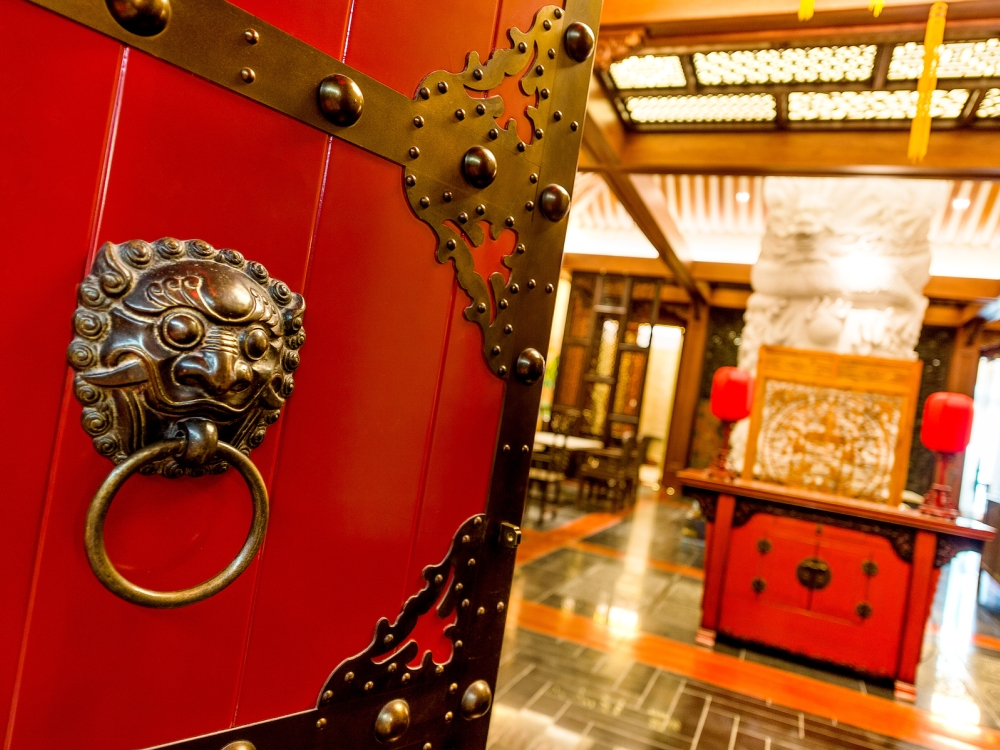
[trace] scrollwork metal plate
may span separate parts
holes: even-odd
[[[412,126],[412,139],[417,155],[407,166],[404,187],[415,214],[435,231],[438,241],[437,260],[454,263],[459,284],[472,300],[464,316],[481,327],[484,337],[484,355],[492,371],[503,378],[509,373],[514,353],[510,339],[519,299],[538,292],[539,279],[530,277],[527,259],[530,254],[557,253],[562,235],[549,230],[563,216],[546,215],[543,205],[546,192],[567,191],[558,183],[546,184],[540,171],[549,141],[558,141],[558,149],[575,160],[582,134],[579,127],[584,115],[585,97],[564,101],[563,109],[555,108],[559,69],[578,65],[564,48],[566,13],[553,5],[539,10],[529,31],[509,30],[510,48],[496,51],[483,63],[476,52],[470,53],[462,73],[437,71],[423,80],[417,96],[418,119]],[[506,106],[501,96],[473,97],[473,93],[494,91],[508,76],[520,76],[520,90],[534,102],[525,111],[534,135],[527,143],[520,138],[513,118],[498,126]],[[487,232],[495,241],[507,229],[515,232],[518,240],[514,252],[502,258],[510,278],[497,270],[484,279],[476,270],[473,250],[483,244]],[[553,277],[541,279],[551,294]]]
[[[394,747],[416,748],[485,747],[495,670],[484,656],[500,653],[509,591],[506,582],[512,577],[516,551],[491,531],[485,515],[477,515],[465,522],[456,532],[450,552],[442,562],[424,569],[425,587],[406,602],[395,621],[379,620],[370,647],[336,667],[319,693],[316,709],[165,746],[179,750],[215,750],[239,741],[263,749],[306,750]],[[452,658],[440,664],[410,636],[422,616],[436,618],[453,647]]]

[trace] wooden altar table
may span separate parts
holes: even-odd
[[[977,550],[996,533],[992,527],[963,518],[952,521],[924,515],[909,509],[740,478],[729,482],[711,478],[704,471],[687,469],[677,474],[686,495],[697,498],[706,521],[705,583],[698,643],[712,647],[717,633],[849,668],[868,676],[894,679],[896,698],[915,700],[915,673],[941,567],[962,550]]]

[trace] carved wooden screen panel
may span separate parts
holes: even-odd
[[[921,370],[919,361],[892,360],[768,346],[761,347],[743,476],[825,493],[897,505],[905,484]]]
[[[33,287],[30,374],[7,368],[18,430],[4,432],[5,510],[0,536],[0,705],[7,749],[146,747],[291,715],[232,737],[213,736],[190,745],[215,749],[243,739],[265,747],[378,746],[372,730],[382,705],[401,695],[414,709],[403,745],[485,744],[481,683],[493,683],[517,538],[507,525],[519,522],[541,381],[530,377],[538,360],[515,356],[533,346],[544,354],[566,220],[544,218],[543,188],[558,180],[571,190],[592,54],[569,63],[563,34],[582,11],[596,28],[600,3],[499,0],[429,4],[368,0],[170,0],[175,17],[212,6],[261,18],[259,38],[244,24],[220,46],[273,63],[268,29],[283,32],[353,69],[405,114],[404,129],[360,127],[343,135],[254,97],[275,83],[264,65],[244,73],[237,65],[214,83],[133,43],[56,14],[95,13],[111,25],[105,0],[0,0],[0,22],[18,32],[1,48],[0,239],[10,273]],[[258,262],[308,300],[295,393],[252,455],[270,494],[270,519],[263,547],[243,574],[219,595],[180,610],[150,610],[119,599],[100,585],[88,566],[82,536],[88,502],[113,465],[90,444],[104,427],[82,416],[65,350],[73,337],[77,289],[105,242],[198,238]],[[106,540],[111,559],[130,580],[155,590],[183,588],[215,574],[238,550],[251,516],[246,489],[236,472],[194,477],[133,476],[107,517]],[[469,141],[504,149],[497,185],[513,171],[539,211],[519,197],[516,218],[483,232],[476,215],[462,234],[441,223],[445,188],[435,188],[432,223],[406,176],[419,173],[418,188],[431,181],[433,149],[444,144],[446,157]],[[435,100],[419,91],[426,76],[442,69],[433,96],[474,96],[488,106],[476,128],[447,109],[433,115],[456,128],[436,142],[431,112],[419,128],[410,109]],[[406,153],[381,157],[354,144],[373,134],[378,139],[421,138],[419,168]],[[456,159],[447,179],[457,178],[454,205],[473,199]],[[539,153],[571,149],[557,171]],[[493,49],[507,50],[505,69],[487,62]],[[557,69],[577,78],[571,86],[554,84]],[[277,66],[292,90],[303,79]],[[74,105],[53,89],[71,87]],[[470,690],[473,702],[464,715],[460,703]],[[533,52],[509,52],[528,39]],[[316,109],[315,90],[300,100]],[[173,253],[170,240],[150,247]],[[197,58],[202,48],[178,45]],[[229,253],[211,258],[243,263]]]

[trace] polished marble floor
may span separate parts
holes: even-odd
[[[702,589],[704,544],[692,533],[692,504],[645,490],[630,511],[583,513],[567,503],[542,524],[537,520],[537,506],[529,505],[516,574],[490,741],[494,750],[602,750],[606,748],[929,748],[1000,747],[1000,615],[977,604],[978,555],[962,552],[942,573],[919,673],[917,706],[894,702],[890,685],[868,681],[779,653],[744,648],[742,644],[721,642],[711,651],[695,646]]]
[[[724,749],[755,750],[807,750],[891,748],[907,749],[920,747],[779,706],[664,671],[613,653],[606,653],[520,629],[506,648],[499,677],[489,747],[495,750],[608,750],[650,748],[704,750]]]

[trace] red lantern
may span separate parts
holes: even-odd
[[[746,418],[750,414],[753,397],[753,377],[748,371],[735,367],[719,367],[714,374],[710,399],[712,413],[723,422],[734,422]]]
[[[721,445],[719,451],[709,466],[708,473],[715,477],[730,480],[733,476],[726,466],[729,449],[730,435],[733,423],[749,416],[752,407],[754,383],[753,377],[748,371],[735,367],[726,367],[717,368],[713,378],[710,402],[712,412],[722,423]]]
[[[936,470],[937,477],[925,496],[921,511],[927,514],[953,518],[959,515],[957,500],[952,496],[951,487],[947,483],[948,466],[954,454],[964,451],[970,441],[974,411],[974,400],[963,394],[940,392],[930,395],[925,402],[921,430],[921,440],[925,447],[937,453]]]

